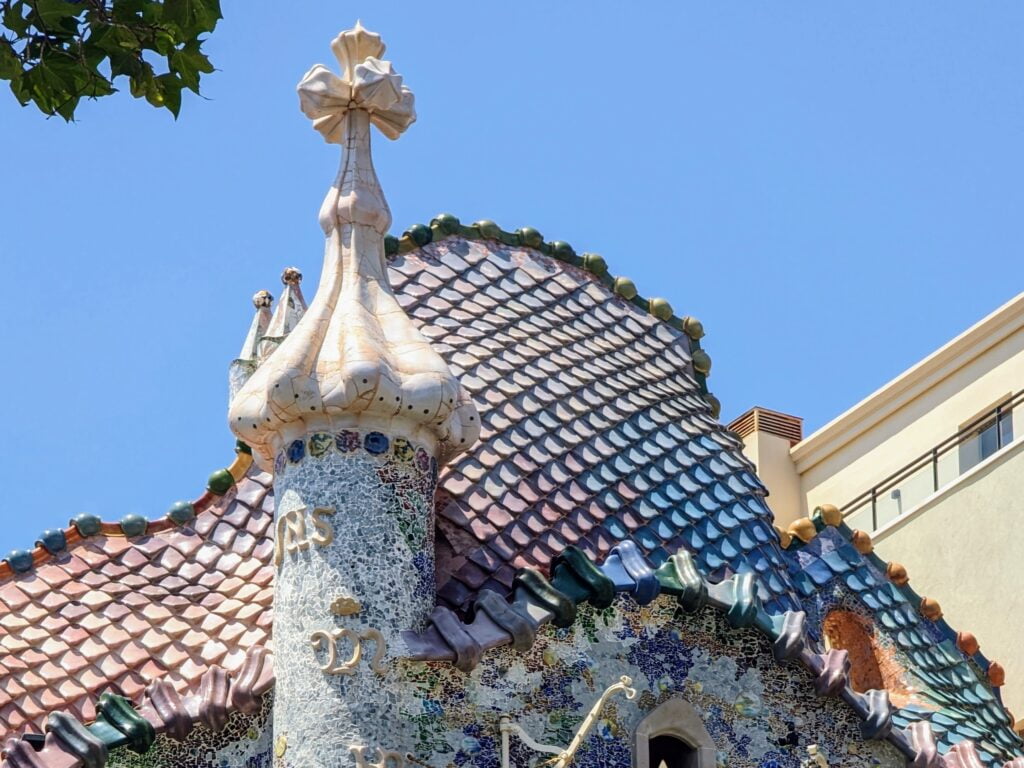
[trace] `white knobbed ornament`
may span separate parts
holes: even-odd
[[[258,463],[269,468],[278,452],[293,440],[311,432],[356,427],[408,438],[434,447],[441,460],[470,447],[479,435],[479,415],[451,370],[402,310],[389,285],[384,258],[384,239],[392,219],[373,166],[370,148],[370,124],[394,140],[415,120],[413,95],[389,62],[379,59],[385,48],[379,36],[358,25],[340,34],[331,45],[343,72],[339,78],[322,65],[313,66],[298,85],[301,108],[328,142],[343,144],[342,166],[322,205],[319,219],[326,236],[325,259],[319,287],[302,319],[276,350],[264,361],[232,401],[228,416],[234,433],[253,447]]]

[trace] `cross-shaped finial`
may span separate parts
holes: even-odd
[[[342,70],[342,77],[335,76],[325,65],[318,64],[308,71],[298,86],[301,110],[313,121],[313,126],[330,143],[344,143],[346,117],[352,110],[363,110],[369,114],[371,122],[387,137],[394,140],[416,119],[413,94],[402,82],[402,76],[396,73],[391,62],[379,59],[386,48],[379,35],[368,31],[357,21],[354,28],[341,33],[331,44]]]

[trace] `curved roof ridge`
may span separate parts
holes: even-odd
[[[841,512],[835,505],[825,504],[816,508],[810,516],[794,520],[786,530],[776,527],[782,549],[788,552],[795,552],[812,541],[826,528],[832,528],[885,577],[895,590],[925,619],[931,622],[945,640],[953,642],[958,650],[977,664],[991,685],[998,701],[1002,705],[1001,687],[1004,683],[1004,669],[999,663],[989,659],[980,651],[980,646],[973,633],[956,630],[945,621],[940,604],[936,599],[918,594],[909,584],[909,577],[904,566],[896,561],[883,561],[874,551],[874,545],[869,533],[858,529],[852,529],[843,521]]]
[[[205,491],[192,501],[176,501],[164,515],[152,521],[136,514],[129,514],[116,521],[104,521],[92,514],[81,514],[70,520],[67,529],[48,529],[43,532],[31,550],[13,549],[0,562],[0,583],[9,578],[27,573],[57,556],[64,554],[72,547],[95,535],[133,538],[162,533],[186,524],[208,509],[229,492],[245,477],[253,463],[251,451],[244,442],[236,441],[236,458],[228,467],[214,471],[209,477]]]
[[[463,225],[457,217],[448,213],[441,213],[432,219],[429,225],[415,224],[406,229],[401,236],[389,235],[385,238],[385,254],[388,259],[409,253],[425,245],[452,237],[459,237],[470,240],[493,240],[506,245],[531,248],[557,260],[587,271],[619,297],[688,336],[695,375],[702,393],[712,406],[717,419],[721,403],[709,392],[706,381],[711,369],[711,359],[701,346],[700,340],[705,335],[702,323],[693,316],[677,316],[669,302],[663,298],[645,298],[639,294],[633,280],[623,276],[612,276],[604,259],[600,254],[589,252],[578,254],[568,242],[557,240],[547,242],[539,231],[531,227],[521,227],[512,232],[502,230],[493,220],[479,220],[468,226]]]

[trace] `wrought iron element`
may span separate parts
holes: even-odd
[[[543,765],[550,765],[554,768],[565,768],[570,762],[592,728],[609,698],[617,692],[623,692],[628,700],[635,699],[637,692],[632,686],[632,679],[628,676],[622,675],[618,681],[605,689],[582,722],[573,738],[567,747],[563,748],[538,743],[517,723],[506,717],[501,718],[500,724],[501,740],[501,768],[510,768],[510,737],[513,732],[531,749],[556,755],[553,759],[546,761]]]

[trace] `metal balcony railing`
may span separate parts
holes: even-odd
[[[849,526],[867,528],[864,521],[869,518],[871,532],[895,519],[928,496],[953,482],[961,474],[975,464],[991,455],[1013,440],[1012,423],[1013,410],[1024,403],[1024,390],[1020,390],[996,407],[975,419],[956,433],[889,476],[842,507],[841,511]]]

